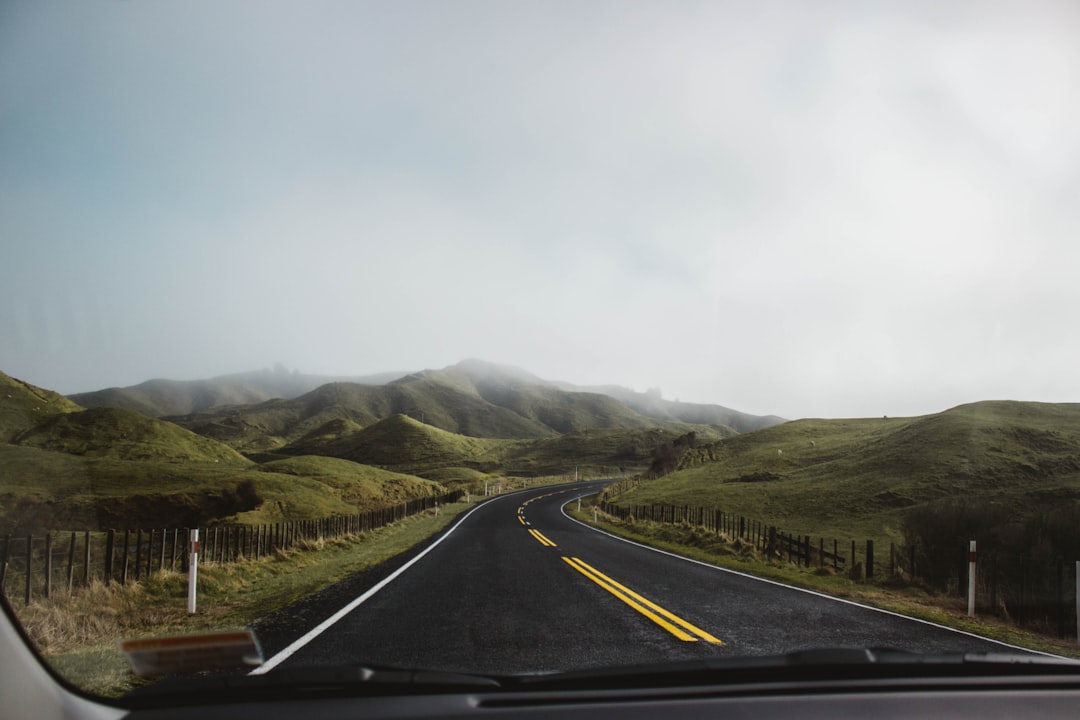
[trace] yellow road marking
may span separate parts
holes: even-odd
[[[528,532],[536,539],[542,544],[549,547],[556,547],[556,544],[549,539],[537,530],[530,528]]]
[[[523,525],[526,525],[527,523],[525,521],[523,516],[519,514],[518,517],[519,522]]]
[[[563,560],[586,577],[618,598],[628,605],[683,641],[696,642],[699,638],[711,644],[724,645],[722,641],[622,585],[577,558],[570,559],[564,556]]]

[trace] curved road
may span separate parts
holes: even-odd
[[[1008,648],[992,641],[678,558],[602,534],[564,515],[561,506],[579,496],[594,493],[604,482],[531,490],[493,498],[459,518],[456,524],[371,592],[369,587],[352,590],[355,608],[328,622],[338,608],[326,608],[293,636],[308,634],[292,644],[263,641],[268,660],[263,672],[279,665],[371,664],[496,674],[529,673],[645,663],[722,655],[765,655],[819,647],[892,647],[920,652],[1000,652]]]

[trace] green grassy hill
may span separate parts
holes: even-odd
[[[30,429],[49,416],[61,413],[81,412],[84,408],[57,393],[34,386],[0,372],[0,443],[8,442],[16,436]]]
[[[508,473],[519,475],[540,475],[573,474],[575,467],[590,477],[631,475],[644,470],[649,466],[654,453],[659,446],[675,439],[678,433],[658,428],[613,428],[574,432],[555,438],[519,443],[506,451],[505,462]]]
[[[912,418],[795,421],[693,448],[682,456],[678,471],[619,495],[620,504],[661,503],[715,507],[749,516],[794,532],[831,537],[901,541],[900,527],[904,514],[938,501],[954,498],[986,499],[1021,512],[1080,501],[1080,405],[1002,402],[968,404],[934,415]]]
[[[441,484],[415,476],[386,470],[337,458],[313,456],[300,456],[266,463],[258,466],[259,472],[314,479],[335,490],[342,501],[356,508],[380,507],[442,492],[444,488]]]
[[[5,437],[0,446],[0,533],[19,533],[61,529],[181,527],[220,522],[269,522],[355,513],[399,503],[410,498],[441,494],[446,488],[432,481],[331,458],[297,458],[257,465],[228,446],[163,420],[146,417],[132,410],[112,408],[83,409],[59,395],[1,375],[0,416]],[[356,424],[323,424],[323,436],[352,431]]]
[[[284,448],[282,452],[315,453],[337,457],[369,465],[388,467],[408,471],[421,471],[441,467],[467,467],[479,470],[494,470],[498,460],[515,441],[469,437],[452,433],[424,424],[405,415],[396,414],[361,430],[328,442],[302,443]]]
[[[732,434],[728,427],[695,425],[646,417],[604,394],[564,390],[516,369],[469,361],[450,368],[414,374],[380,386],[338,382],[325,384],[297,398],[224,406],[174,419],[154,419],[129,408],[82,408],[61,396],[3,377],[5,393],[0,412],[6,443],[0,446],[0,529],[108,527],[179,526],[229,521],[257,522],[350,513],[444,490],[447,485],[477,490],[491,475],[572,475],[577,468],[583,476],[623,475],[648,468],[657,446],[691,429],[705,440]],[[211,404],[224,398],[246,400],[236,386],[156,383],[143,388],[149,412],[171,403]]]
[[[134,411],[114,408],[95,408],[82,411],[63,413],[46,418],[36,425],[13,438],[13,444],[84,456],[130,460],[187,461],[244,464],[251,462],[230,447],[170,423],[146,417]]]
[[[171,419],[196,432],[225,442],[240,451],[249,453],[274,450],[297,442],[328,427],[333,421],[364,427],[397,414],[404,414],[450,432],[477,437],[511,438],[516,437],[548,437],[556,434],[554,430],[506,409],[491,405],[476,394],[443,378],[411,376],[402,381],[378,387],[343,383],[330,383],[291,401],[276,400],[253,406],[221,408],[214,412]]]
[[[330,458],[294,458],[262,465],[203,462],[170,462],[89,457],[27,447],[0,444],[0,532],[22,533],[58,529],[119,529],[143,527],[186,527],[217,522],[266,523],[355,513],[399,503],[406,499],[444,493],[442,484]]]
[[[200,434],[222,441],[244,453],[264,453],[303,443],[321,434],[327,442],[348,434],[350,426],[369,426],[398,413],[433,427],[468,437],[501,439],[550,438],[561,434],[604,428],[663,428],[680,434],[692,430],[705,434],[722,435],[732,432],[728,427],[689,424],[666,417],[660,419],[642,414],[605,394],[566,391],[521,371],[471,360],[442,370],[418,372],[381,386],[330,383],[293,400],[274,400],[255,405],[218,407],[213,411],[168,418]],[[339,455],[338,451],[308,450],[315,453]]]
[[[648,467],[657,447],[674,439],[677,434],[660,428],[610,428],[576,432],[549,438],[513,440],[471,437],[452,433],[419,422],[405,415],[395,415],[364,429],[340,435],[315,436],[277,450],[277,454],[318,455],[336,457],[440,480],[470,477],[475,480],[491,473],[529,477],[535,476],[573,474],[575,467],[592,477],[604,475],[617,476],[640,471]]]

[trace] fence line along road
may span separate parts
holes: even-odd
[[[826,568],[848,572],[854,579],[879,580],[917,584],[965,599],[973,592],[977,609],[1005,617],[1018,625],[1026,625],[1065,638],[1071,629],[1080,639],[1080,563],[1067,562],[1065,557],[1037,557],[1021,548],[1007,548],[981,553],[975,587],[969,588],[968,545],[966,541],[953,547],[931,548],[913,545],[898,547],[890,542],[887,557],[877,558],[874,540],[845,543],[820,537],[814,542],[811,536],[785,532],[772,525],[737,514],[712,508],[665,504],[620,504],[609,499],[611,490],[624,491],[635,484],[631,479],[612,484],[599,498],[597,507],[612,518],[629,523],[642,521],[699,528],[752,546],[767,559],[787,561],[805,568]],[[945,576],[934,572],[942,557],[952,569]],[[1077,570],[1076,583],[1067,582],[1067,576],[1075,563]],[[877,567],[877,560],[885,560],[888,567]]]
[[[87,587],[94,581],[126,583],[164,571],[187,571],[187,539],[190,528],[150,528],[152,529],[89,531],[51,531],[42,536],[9,534],[3,537],[0,549],[0,591],[10,599],[20,598],[26,606],[35,598],[48,598],[58,589],[75,590]],[[288,550],[301,542],[335,538],[369,532],[442,505],[460,501],[465,492],[456,491],[442,495],[415,499],[393,506],[355,514],[257,525],[224,525],[199,527],[200,563],[220,564],[256,560],[281,550]]]

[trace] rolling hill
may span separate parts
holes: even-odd
[[[517,369],[471,360],[446,368],[411,374],[380,386],[332,383],[290,400],[274,400],[255,405],[218,407],[212,411],[168,418],[196,432],[225,442],[243,453],[275,451],[314,433],[334,435],[335,422],[367,426],[396,414],[407,415],[425,424],[455,434],[481,438],[510,439],[542,439],[568,433],[607,428],[661,428],[678,433],[697,431],[705,437],[721,437],[736,433],[729,425],[688,423],[675,419],[667,410],[662,418],[643,414],[602,393],[567,390]],[[717,416],[732,412],[722,408],[713,413]],[[767,424],[774,420],[762,417],[758,423]],[[751,421],[743,417],[744,426]]]
[[[272,522],[358,512],[444,492],[445,486],[425,479],[361,465],[344,459],[295,457],[278,463],[256,464],[226,445],[161,419],[150,418],[125,408],[83,408],[59,395],[0,374],[0,428],[4,436],[0,446],[0,532],[40,532],[44,530],[191,526],[219,522]]]
[[[317,443],[303,443],[282,449],[286,452],[323,455],[341,458],[368,465],[393,468],[403,471],[420,471],[446,467],[467,467],[484,471],[497,470],[496,461],[515,441],[471,437],[452,433],[420,422],[402,414],[395,414],[368,427],[327,442]]]
[[[47,417],[55,414],[77,412],[85,409],[74,402],[57,393],[34,386],[0,372],[0,443],[6,443],[16,436],[30,429]]]
[[[517,369],[471,360],[440,370],[428,370],[377,384],[329,381],[291,398],[265,396],[298,392],[317,379],[281,371],[231,376],[198,382],[153,381],[131,388],[77,396],[89,402],[115,402],[125,406],[84,408],[69,399],[4,376],[0,404],[0,526],[79,527],[185,524],[232,521],[252,522],[352,512],[454,487],[480,488],[491,475],[570,475],[577,469],[591,477],[631,473],[648,467],[657,446],[691,430],[708,442],[737,432],[726,424],[703,425],[681,422],[665,407],[660,418],[637,411],[609,395],[563,387]],[[171,408],[200,409],[177,416],[151,417]],[[721,408],[700,417],[721,420]]]
[[[739,433],[744,433],[785,422],[783,418],[774,415],[764,416],[753,415],[717,405],[664,400],[658,393],[639,393],[626,388],[615,386],[577,388],[584,391],[599,393],[612,397],[638,413],[659,419],[698,425],[727,426]]]
[[[115,408],[94,408],[77,412],[61,413],[47,417],[32,428],[19,434],[12,439],[12,444],[90,457],[110,458],[122,460],[143,460],[211,462],[223,462],[243,465],[251,462],[226,445],[196,434],[174,424],[144,416],[134,411]]]
[[[603,474],[616,476],[647,469],[658,446],[675,438],[674,432],[658,428],[607,428],[574,432],[551,437],[531,439],[505,439],[477,438],[451,433],[399,414],[382,420],[371,426],[337,436],[315,436],[284,447],[266,457],[313,455],[336,457],[456,484],[492,473],[528,477],[547,475],[573,475],[575,468],[594,477]]]
[[[988,500],[1017,511],[1036,511],[1080,502],[1080,405],[1001,401],[989,401],[963,405],[938,414],[911,418],[820,420],[799,420],[701,445],[683,452],[677,471],[620,495],[619,501],[629,504],[673,503],[726,509],[797,532],[899,541],[902,516],[937,502],[955,498]]]

